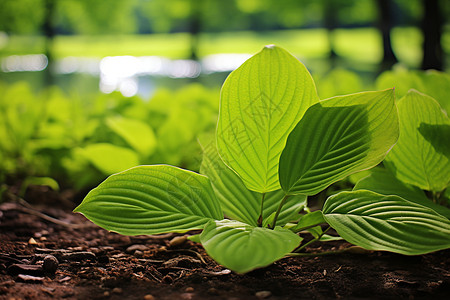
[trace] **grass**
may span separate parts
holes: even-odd
[[[171,58],[188,58],[190,51],[190,36],[186,33],[176,33],[172,34],[130,35],[122,36],[56,36],[54,43],[55,57],[79,56],[98,57],[121,55],[131,55],[135,56],[154,55],[163,56]],[[205,33],[200,35],[199,57],[217,53],[256,53],[264,44],[277,44],[287,49],[301,58],[322,58],[327,57],[329,50],[329,43],[326,29],[303,29],[299,30],[287,30],[263,32],[245,32]],[[337,29],[334,33],[335,50],[339,56],[351,57],[354,61],[371,64],[378,63],[382,58],[381,36],[375,28],[358,28],[354,29]],[[395,28],[392,33],[394,50],[401,61],[410,66],[416,67],[421,57],[421,47],[422,37],[420,31],[416,28]],[[35,36],[10,36],[6,42],[0,43],[0,56],[16,54],[42,53],[44,45],[44,38]],[[446,29],[443,41],[449,41],[450,31]],[[443,47],[448,51],[448,47]]]

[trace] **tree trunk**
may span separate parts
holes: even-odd
[[[421,69],[425,70],[430,69],[443,70],[443,51],[441,43],[442,27],[442,17],[440,13],[438,0],[422,0],[422,4],[424,9],[424,16],[422,22],[422,32],[424,37],[423,48],[423,57]]]
[[[383,50],[383,57],[380,68],[380,72],[390,69],[398,61],[393,51],[391,41],[391,31],[393,26],[391,10],[391,4],[390,0],[377,0],[378,11],[379,15],[378,22],[378,27],[381,32],[382,36]]]
[[[45,85],[49,86],[50,85],[54,84],[54,78],[52,72],[53,64],[54,60],[53,53],[53,42],[55,34],[55,30],[53,25],[53,21],[55,9],[55,4],[54,0],[45,0],[45,12],[44,21],[42,29],[45,37],[45,54],[47,58],[48,62],[46,69],[44,71],[44,77]]]
[[[190,52],[190,58],[193,60],[198,60],[198,53],[199,35],[201,27],[201,7],[203,3],[203,1],[199,0],[191,0],[191,14],[190,35],[191,39]]]
[[[337,28],[337,24],[338,22],[336,17],[337,13],[338,6],[331,0],[327,0],[323,2],[324,12],[324,25],[327,30],[327,36],[329,44],[330,50],[329,57],[332,69],[336,65],[337,55],[334,49],[334,29]]]

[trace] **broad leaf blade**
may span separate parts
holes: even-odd
[[[248,60],[241,66],[230,74],[223,86],[221,93],[219,120],[217,128],[217,144],[220,155],[226,164],[232,168],[242,179],[248,189],[262,193],[279,189],[278,174],[278,167],[279,159],[289,133],[301,118],[308,107],[317,102],[318,98],[312,78],[305,66],[283,49],[273,46],[266,46],[263,50]]]
[[[245,223],[256,226],[260,214],[262,194],[248,190],[239,176],[223,163],[217,152],[215,141],[204,137],[201,141],[203,152],[203,160],[200,169],[200,173],[204,174],[210,179],[219,201],[226,216]],[[288,198],[279,216],[277,224],[282,226],[288,222],[297,220],[299,217],[299,212],[306,206],[307,197],[303,195],[297,195]],[[284,192],[281,190],[266,193],[264,200],[263,219],[264,223],[272,213],[275,212],[280,202],[284,196]]]
[[[128,148],[120,147],[112,144],[106,143],[98,143],[94,144],[90,144],[83,148],[76,148],[81,151],[76,151],[74,152],[79,153],[85,158],[100,171],[106,175],[110,175],[133,167],[139,164],[139,158],[136,152]]]
[[[279,166],[280,182],[284,191],[289,194],[301,194],[314,195],[333,183],[353,173],[373,167],[382,161],[385,156],[395,143],[398,137],[398,122],[394,99],[393,89],[379,92],[368,92],[336,97],[322,101],[310,107],[289,136],[285,148],[282,153]]]
[[[403,183],[393,176],[388,170],[379,168],[380,169],[373,169],[371,174],[357,182],[353,190],[368,190],[385,195],[396,195],[413,202],[430,208],[434,210],[445,217],[450,218],[450,209],[440,205],[436,204],[427,198],[424,192],[420,189],[414,186]]]
[[[299,232],[306,229],[317,226],[318,225],[324,223],[326,223],[324,218],[323,215],[322,211],[318,210],[313,212],[312,212],[305,215],[301,217],[301,218],[295,227],[291,229],[291,230],[295,232]]]
[[[200,237],[201,242],[207,253],[220,264],[238,273],[245,273],[257,268],[264,267],[283,257],[297,247],[302,240],[299,236],[288,230],[277,227],[273,230],[265,228],[251,226],[237,221],[226,220],[220,221],[211,221],[205,227]]]
[[[124,139],[129,145],[143,156],[147,156],[151,155],[154,151],[156,147],[156,140],[155,135],[151,127],[142,121],[120,117],[111,117],[106,120],[106,122],[109,128]]]
[[[401,181],[420,187],[421,189],[439,192],[443,190],[449,185],[450,177],[450,120],[445,114],[437,102],[432,98],[413,90],[411,90],[406,96],[399,100],[398,105],[398,110],[400,122],[400,136],[398,142],[391,152],[386,158],[386,165],[395,175]]]
[[[397,196],[387,196],[368,191],[342,192],[331,197],[326,200],[323,210],[325,220],[347,241],[354,244],[370,250],[384,250],[409,255],[417,255],[445,249],[450,247],[450,222],[447,218],[424,206],[406,200]]]
[[[220,205],[215,196],[209,181],[207,177],[195,173],[171,166],[163,165],[154,165],[152,166],[139,166],[111,176],[89,193],[83,201],[74,211],[81,213],[96,224],[108,230],[127,235],[156,234],[171,232],[183,232],[195,229],[202,229],[209,220],[219,220],[223,219]]]

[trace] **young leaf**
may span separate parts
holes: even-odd
[[[120,117],[111,117],[106,120],[106,123],[110,129],[120,136],[134,149],[142,155],[147,156],[151,155],[154,151],[156,147],[156,140],[155,135],[151,127],[145,123],[141,121],[137,120],[124,118]]]
[[[248,189],[262,193],[276,190],[280,188],[278,180],[278,165],[280,155],[285,145],[288,134],[301,118],[308,107],[318,101],[316,90],[311,76],[303,64],[286,51],[281,48],[272,45],[266,47],[230,74],[222,87],[217,135],[217,144],[220,156],[228,166],[232,168],[242,179]]]
[[[417,255],[445,249],[450,247],[450,222],[447,218],[424,206],[406,200],[397,196],[387,196],[369,191],[361,190],[362,191],[342,192],[330,197],[326,200],[323,210],[324,217],[328,224],[334,228],[343,238],[349,242],[370,250],[384,250],[407,255]]]
[[[424,192],[420,189],[414,186],[401,182],[387,170],[379,168],[380,169],[373,169],[371,174],[357,182],[353,190],[368,190],[385,195],[396,195],[413,202],[430,208],[442,215],[450,219],[450,209],[440,205],[436,204],[427,198]]]
[[[292,231],[297,232],[316,226],[323,223],[326,223],[324,218],[323,215],[322,211],[318,210],[313,212],[312,212],[305,215],[300,219],[298,223],[295,227],[291,229]]]
[[[223,216],[220,205],[215,196],[208,178],[193,172],[166,165],[153,165],[151,166],[139,166],[111,176],[89,193],[83,201],[74,211],[81,213],[94,223],[108,230],[127,235],[156,234],[171,232],[183,232],[195,229],[202,229],[209,220],[222,220]]]
[[[446,188],[449,184],[450,178],[450,120],[445,114],[437,102],[432,98],[412,89],[406,96],[399,100],[398,105],[398,110],[400,122],[400,136],[398,142],[391,152],[386,158],[386,165],[395,175],[401,181],[420,187],[421,189],[439,192]]]
[[[248,190],[245,186],[240,177],[224,164],[217,152],[215,141],[204,136],[200,141],[203,149],[203,160],[200,169],[200,173],[204,174],[210,179],[219,201],[226,216],[253,226],[257,226],[257,221],[259,217],[261,208],[262,194]],[[299,212],[306,206],[307,197],[303,195],[297,195],[288,198],[278,218],[277,224],[282,226],[288,222],[299,219]],[[266,193],[264,198],[263,213],[263,221],[266,222],[271,214],[275,212],[285,193],[281,190]]]
[[[83,148],[75,148],[81,151],[75,151],[75,153],[79,153],[85,158],[101,172],[106,175],[110,175],[133,167],[139,164],[139,160],[138,156],[135,151],[131,150],[132,149],[117,146],[107,143],[97,143],[95,144],[90,144]]]
[[[398,137],[398,122],[394,99],[393,89],[384,91],[361,93],[337,97],[322,101],[310,107],[295,128],[289,135],[286,146],[281,155],[279,168],[280,182],[283,189],[287,194],[301,194],[314,195],[333,183],[355,172],[370,168],[380,163],[395,143]]]
[[[238,273],[245,273],[257,268],[264,267],[283,257],[297,247],[303,238],[286,229],[277,227],[273,230],[265,228],[251,226],[247,224],[236,221],[228,220],[221,221],[211,221],[205,227],[200,237],[201,242],[207,253],[220,264]]]

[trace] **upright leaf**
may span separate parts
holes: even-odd
[[[394,100],[393,89],[384,91],[361,93],[331,98],[320,102],[310,107],[289,136],[285,148],[282,153],[279,166],[280,182],[284,191],[289,194],[301,194],[314,195],[333,183],[355,172],[373,167],[382,161],[385,156],[395,143],[398,137],[398,120]]]
[[[242,179],[248,189],[258,192],[263,193],[279,189],[278,174],[279,157],[285,145],[288,134],[301,118],[308,107],[317,102],[318,98],[312,78],[306,68],[294,57],[283,49],[272,45],[266,47],[230,74],[222,87],[217,135],[217,144],[220,155],[226,164],[234,170]]]
[[[445,249],[450,247],[450,221],[430,208],[411,202],[397,196],[387,196],[369,191],[342,192],[327,199],[323,208],[323,212],[326,222],[336,230],[340,236],[349,242],[370,250],[384,250],[409,255],[417,255]]]
[[[200,170],[201,173],[206,175],[210,179],[219,201],[226,216],[245,223],[256,226],[260,213],[261,208],[262,194],[248,190],[242,181],[240,177],[224,164],[218,155],[215,142],[205,138],[202,145],[203,151],[203,159]],[[290,221],[293,221],[299,218],[299,212],[306,206],[307,197],[303,195],[297,195],[288,198],[280,214],[277,224],[281,226]],[[263,211],[263,220],[266,221],[269,216],[275,211],[284,195],[283,190],[278,190],[267,193],[264,198]]]
[[[90,144],[83,148],[75,148],[79,151],[75,151],[73,152],[78,153],[85,158],[101,172],[106,175],[110,175],[133,167],[139,164],[139,160],[138,156],[135,151],[128,148],[120,147],[112,144],[106,143],[96,143],[94,144]]]
[[[183,232],[195,229],[202,229],[209,220],[219,220],[223,219],[220,205],[215,196],[208,178],[193,172],[166,165],[153,165],[151,166],[139,166],[111,176],[89,193],[83,201],[74,211],[81,213],[96,224],[108,230],[127,235],[156,234],[171,232]]]
[[[106,122],[110,129],[120,136],[134,149],[142,155],[147,156],[151,155],[154,151],[156,146],[156,140],[155,135],[151,127],[145,123],[141,121],[137,120],[124,118],[120,117],[111,117],[106,120]]]
[[[302,239],[291,231],[278,227],[273,230],[265,228],[251,226],[237,221],[226,220],[220,221],[211,221],[205,227],[200,237],[201,242],[207,253],[220,264],[238,273],[245,273],[257,268],[264,267],[283,257],[297,247],[300,243]]]
[[[398,142],[391,152],[386,158],[386,164],[399,180],[419,187],[422,189],[439,192],[446,188],[450,182],[450,121],[437,102],[432,98],[413,90],[411,90],[406,96],[399,100],[398,105],[398,110],[400,122],[400,136]]]

